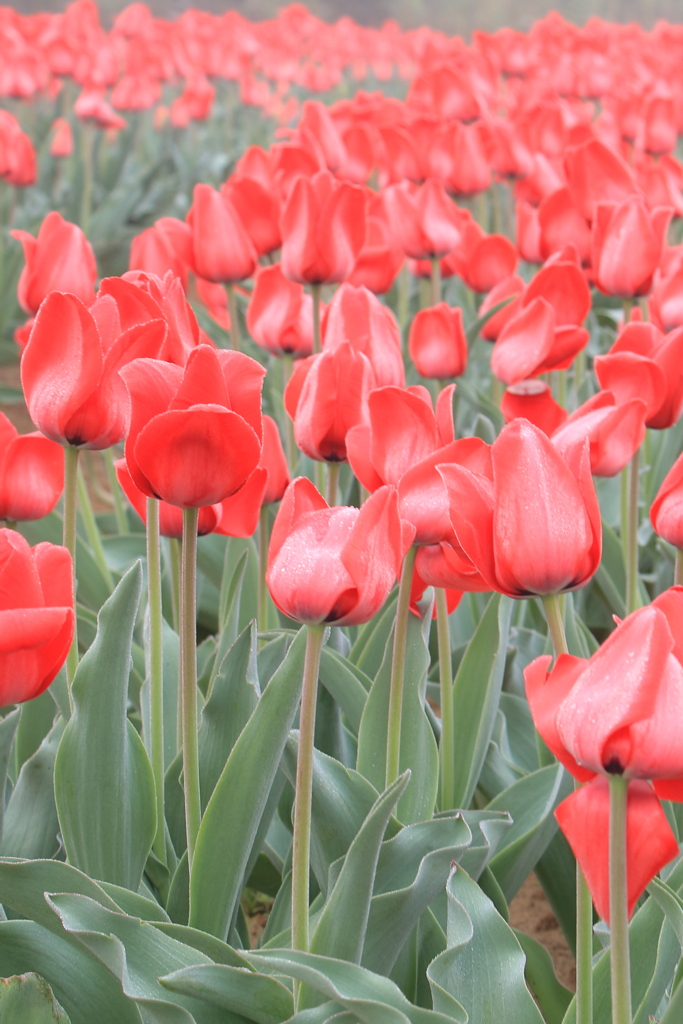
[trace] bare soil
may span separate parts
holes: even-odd
[[[573,991],[575,990],[576,974],[574,958],[542,888],[535,875],[531,874],[510,904],[510,924],[535,939],[545,947],[552,957],[556,974],[560,982]]]

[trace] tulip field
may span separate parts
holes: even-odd
[[[103,28],[95,0],[74,0],[64,12],[27,15],[0,6],[0,791],[0,1023],[33,1024],[683,1024],[683,72],[683,26],[658,22],[652,30],[591,19],[581,29],[551,13],[525,34],[508,28],[463,39],[431,30],[324,22],[296,3],[266,22],[190,9],[173,21],[134,2]],[[524,930],[516,907],[532,886],[546,922]],[[558,976],[542,929],[556,927],[573,969]]]

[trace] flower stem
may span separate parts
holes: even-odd
[[[77,487],[79,507],[89,542],[96,562],[110,592],[114,589],[113,578],[107,564],[99,529],[93,510],[84,476],[79,467],[77,473]]]
[[[610,868],[610,929],[612,1017],[613,1024],[631,1024],[632,1018],[629,943],[628,928],[627,871],[627,817],[628,779],[618,775],[611,775],[609,779],[610,795],[610,823],[609,846]]]
[[[81,136],[82,150],[82,160],[83,174],[80,209],[80,226],[83,232],[87,235],[91,211],[94,165],[95,125],[91,122],[84,122],[82,126]]]
[[[287,461],[290,472],[293,476],[295,472],[298,453],[294,433],[294,422],[285,410],[285,422],[286,426],[285,435],[285,442]],[[284,355],[282,358],[283,395],[293,371],[293,359],[291,355]]]
[[[184,509],[181,575],[180,638],[183,765],[188,862],[191,873],[197,836],[201,820],[201,808],[198,753],[197,712],[196,614],[196,562],[198,509]]]
[[[674,585],[677,586],[683,586],[683,549],[677,549],[675,562]]]
[[[313,354],[317,354],[321,352],[320,312],[321,296],[321,284],[312,284],[311,289],[313,304]]]
[[[568,649],[564,627],[562,603],[562,596],[558,594],[548,594],[542,598],[555,658],[562,654],[568,654]]]
[[[437,630],[440,682],[441,728],[441,738],[439,751],[441,778],[441,811],[454,809],[454,778],[455,746],[453,711],[453,686],[449,622],[446,591],[442,588],[436,588]]]
[[[182,542],[176,538],[169,538],[170,567],[170,579],[172,623],[174,631],[179,634],[180,624],[180,589],[182,546]]]
[[[435,257],[431,261],[431,301],[433,306],[437,305],[441,300],[441,276],[440,259]]]
[[[327,492],[326,496],[327,504],[331,507],[335,507],[337,500],[337,494],[340,463],[327,462]]]
[[[150,711],[151,733],[151,758],[156,792],[157,826],[153,849],[156,856],[162,863],[166,862],[164,823],[164,731],[163,708],[163,634],[160,543],[159,522],[159,501],[147,497],[147,572],[148,578]]]
[[[417,549],[413,544],[405,556],[399,588],[394,635],[388,715],[385,786],[389,787],[399,776],[402,707],[405,661],[410,596],[415,558]]]
[[[408,325],[409,311],[410,285],[410,281],[408,265],[406,260],[403,265],[399,273],[398,280],[398,318],[402,336],[404,336]]]
[[[637,609],[640,605],[638,582],[638,521],[639,511],[638,507],[639,487],[639,451],[636,451],[632,458],[629,469],[627,525],[625,533],[627,542],[626,565],[626,602],[628,614]]]
[[[261,633],[267,629],[268,598],[268,589],[265,578],[268,564],[269,530],[269,513],[267,505],[263,505],[260,510],[259,525],[259,568],[258,591],[258,628]]]
[[[238,314],[235,292],[233,283],[227,283],[226,287],[228,299],[228,306],[230,321],[230,342],[231,346],[235,351],[239,351],[241,342]]]
[[[64,449],[65,461],[65,479],[63,505],[63,544],[71,554],[73,567],[73,577],[74,599],[76,595],[76,536],[78,464],[80,449],[69,446]],[[73,711],[71,688],[78,662],[77,616],[75,617],[74,628],[74,635],[67,659],[66,666],[67,685],[71,710]]]
[[[129,529],[125,507],[121,495],[121,490],[119,486],[114,465],[114,455],[112,447],[102,451],[108,482],[111,490],[117,527],[119,534],[129,533]]]
[[[300,715],[293,828],[292,869],[292,949],[307,952],[309,947],[309,870],[314,738],[319,667],[325,628],[324,624],[307,626],[307,638]]]

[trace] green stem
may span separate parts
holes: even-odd
[[[432,258],[431,263],[431,302],[434,307],[441,301],[441,271],[439,258]]]
[[[112,448],[107,448],[102,453],[109,485],[111,490],[117,527],[119,534],[129,533],[129,529],[125,507],[123,502],[114,464],[114,453]]]
[[[164,731],[163,708],[163,633],[160,542],[159,523],[159,501],[152,498],[147,498],[147,564],[149,620],[149,664],[151,743],[151,758],[156,792],[157,827],[153,847],[156,856],[162,863],[166,862],[164,819]]]
[[[300,714],[293,830],[292,865],[292,949],[306,952],[309,948],[309,876],[311,813],[314,743],[318,675],[325,628],[324,624],[307,626],[307,638]]]
[[[627,612],[629,613],[635,610],[640,606],[638,582],[638,525],[639,511],[638,507],[639,487],[639,451],[636,451],[632,458],[629,469],[627,528],[625,532],[627,540],[626,571],[626,596]]]
[[[565,634],[563,618],[562,596],[558,594],[549,594],[542,598],[545,613],[547,619],[550,636],[552,641],[554,654],[556,659],[561,653],[568,654],[568,647]]]
[[[446,592],[441,588],[436,589],[437,630],[440,682],[441,727],[441,738],[439,752],[441,779],[441,811],[454,809],[454,783],[455,749],[453,697],[453,685],[449,621]]]
[[[63,544],[71,554],[73,566],[73,577],[74,599],[76,595],[76,540],[78,464],[80,449],[70,446],[65,448],[65,481],[63,503]],[[78,662],[77,618],[75,618],[73,639],[66,662],[66,674],[70,705],[73,712],[71,688]]]
[[[298,460],[298,455],[294,432],[294,422],[287,412],[285,412],[285,420],[286,424],[285,437],[286,457],[291,476],[295,476],[296,463]],[[282,360],[283,395],[293,371],[293,359],[291,355],[283,355]]]
[[[414,544],[405,556],[399,588],[394,634],[388,715],[385,787],[391,785],[399,776],[402,708],[406,646],[410,597],[414,565],[417,550]]]
[[[475,207],[475,218],[481,227],[486,231],[488,231],[488,196],[487,191],[483,191],[476,194],[474,203]]]
[[[677,549],[675,562],[674,583],[675,586],[683,586],[683,549]]]
[[[234,350],[239,351],[241,343],[237,304],[236,299],[234,286],[233,282],[226,285],[228,300],[228,305],[230,321],[230,340],[231,346]]]
[[[327,491],[326,496],[327,504],[331,507],[335,507],[337,500],[337,496],[339,473],[341,464],[337,462],[327,462]]]
[[[574,403],[576,408],[580,405],[579,392],[583,382],[586,373],[587,363],[586,352],[583,348],[577,355],[574,365],[574,388],[575,396]]]
[[[610,795],[610,822],[609,845],[610,869],[609,887],[610,891],[610,936],[612,1015],[612,1024],[632,1024],[629,939],[628,932],[627,861],[627,816],[628,780],[619,775],[611,775],[609,779]]]
[[[399,273],[398,280],[398,318],[402,336],[403,337],[407,330],[409,314],[410,280],[408,265],[407,261],[405,261]]]
[[[80,226],[84,233],[87,234],[91,212],[93,181],[93,159],[95,134],[95,125],[89,121],[82,124],[81,136],[83,176],[80,212]]]
[[[317,354],[321,352],[320,312],[321,296],[321,284],[311,284],[311,290],[313,301],[313,354]]]
[[[86,483],[80,466],[77,473],[77,485],[79,509],[94,558],[110,592],[114,589],[113,578],[107,564],[100,533],[95,517]]]
[[[269,511],[267,505],[263,505],[260,510],[259,525],[259,568],[258,591],[258,627],[260,632],[264,632],[267,628],[268,608],[268,588],[265,580],[268,562],[269,532]]]
[[[558,404],[565,408],[567,407],[567,370],[558,371]]]
[[[180,588],[181,570],[182,544],[180,540],[176,538],[170,538],[169,542],[170,562],[171,606],[173,628],[175,632],[179,634],[180,624]]]
[[[197,711],[196,613],[196,564],[198,509],[183,509],[183,528],[181,584],[180,634],[183,766],[188,862],[191,873],[196,842],[201,820],[201,807],[198,750]]]

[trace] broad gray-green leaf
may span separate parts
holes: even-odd
[[[526,957],[525,972],[525,979],[541,1010],[546,1024],[561,1024],[572,998],[572,992],[559,982],[556,976],[552,959],[547,949],[534,939],[523,932],[513,929]]]
[[[163,621],[163,661],[162,666],[163,696],[164,752],[164,771],[168,769],[178,752],[178,690],[179,636],[164,619]],[[146,679],[141,692],[141,703],[143,722],[143,735],[151,758],[151,731],[150,706],[148,617],[146,617],[144,636],[145,642]]]
[[[352,729],[357,733],[359,729],[368,691],[372,682],[354,665],[337,652],[326,646],[321,653],[320,680],[323,685],[335,699],[346,716]]]
[[[70,1024],[68,1016],[55,997],[48,983],[36,973],[29,973],[0,979],[0,1019],[5,1024]]]
[[[4,794],[5,790],[10,756],[15,735],[21,713],[21,709],[16,709],[0,721],[0,793]],[[5,802],[3,798],[0,802],[0,839],[2,836]]]
[[[258,704],[260,693],[258,681],[256,656],[258,640],[256,626],[253,622],[240,635],[224,655],[213,678],[207,701],[202,710],[199,725],[199,759],[202,806],[206,807],[236,741]]]
[[[227,651],[237,637],[239,617],[241,590],[248,560],[248,551],[243,551],[236,564],[231,566],[230,553],[231,545],[228,541],[221,585],[219,605],[219,626],[222,642],[226,644],[223,653]]]
[[[472,833],[472,840],[460,859],[459,863],[470,876],[476,880],[484,870],[501,847],[512,825],[512,820],[508,812],[497,812],[468,810],[460,812]]]
[[[526,776],[495,798],[487,807],[487,811],[507,811],[512,819],[512,824],[490,866],[509,903],[534,867],[549,844],[558,828],[553,812],[558,805],[572,790],[572,782],[562,765],[555,763]]]
[[[25,762],[37,751],[44,738],[48,735],[53,725],[57,709],[50,691],[46,690],[40,696],[21,704],[19,724],[16,731],[15,750],[15,763],[17,774]]]
[[[427,971],[436,1009],[449,1014],[454,1001],[462,1005],[467,1013],[468,1024],[490,1024],[495,1021],[513,1021],[517,1024],[543,1024],[543,1019],[524,981],[525,956],[514,933],[476,883],[461,869],[455,868],[447,886],[448,910],[447,949],[432,962]]]
[[[61,831],[69,861],[92,876],[137,891],[155,833],[155,802],[153,772],[142,741],[126,715],[132,636],[141,591],[142,575],[140,563],[136,563],[123,578],[99,613],[97,637],[78,667],[73,684],[74,712],[64,732],[55,763],[55,793]]]
[[[455,746],[454,785],[454,802],[456,807],[468,807],[477,784],[494,728],[504,673],[508,634],[513,604],[512,599],[493,594],[462,659],[453,686],[453,715]]]
[[[336,881],[329,895],[312,936],[310,952],[360,964],[364,943],[381,844],[394,807],[408,784],[410,775],[407,771],[395,781],[375,802],[349,849]]]
[[[434,734],[425,710],[425,692],[430,659],[428,641],[431,618],[421,619],[410,614],[407,632],[401,725],[400,772],[410,769],[412,773],[410,783],[398,806],[397,818],[407,824],[431,818],[435,806],[438,784],[438,751]],[[393,632],[387,641],[384,658],[367,698],[359,730],[357,768],[379,791],[383,790],[385,782],[388,714],[393,648]]]
[[[159,979],[162,985],[172,991],[204,1001],[224,1010],[239,1013],[258,1024],[279,1024],[292,1016],[294,1011],[292,994],[283,984],[268,976],[225,965],[214,964],[187,968],[173,973]]]
[[[55,757],[65,728],[64,719],[60,716],[35,753],[26,760],[22,766],[17,782],[5,811],[4,828],[0,850],[0,856],[34,859],[53,857],[59,849],[58,833],[59,825],[55,803],[54,780]]]
[[[204,814],[197,841],[190,888],[190,924],[222,939],[226,937],[242,887],[250,853],[300,699],[307,631],[303,628],[292,644],[285,659],[270,681],[255,710],[232,750]]]
[[[68,1014],[72,1024],[142,1024],[140,1015],[135,1003],[126,998],[119,983],[108,970],[81,948],[53,934],[32,921],[1,921],[0,926],[0,975],[5,976],[35,971],[48,982],[59,1002]]]
[[[340,1004],[364,1024],[451,1024],[454,1019],[466,1024],[465,1015],[458,1018],[413,1006],[392,981],[358,966],[335,959],[289,950],[269,950],[243,954],[257,970],[267,973],[288,975],[314,988],[329,999]]]
[[[397,594],[392,594],[379,615],[372,619],[360,629],[359,634],[348,655],[349,661],[360,668],[368,678],[374,678],[383,660],[388,640],[392,630],[396,612]]]

